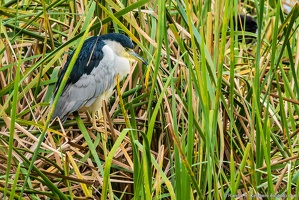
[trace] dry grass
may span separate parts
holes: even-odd
[[[31,2],[27,5],[14,1],[0,5],[0,60],[0,198],[21,199],[210,199],[224,199],[228,196],[237,195],[241,199],[251,195],[283,195],[295,198],[298,194],[298,117],[299,107],[298,60],[298,2],[289,14],[283,13],[280,8],[262,1],[247,1],[235,5],[232,1],[195,1],[190,7],[188,2],[174,1],[111,1],[43,2]],[[133,63],[129,76],[120,82],[120,88],[103,108],[104,121],[100,124],[102,131],[91,130],[90,114],[86,113],[71,116],[65,124],[57,122],[49,125],[49,104],[59,71],[66,61],[67,53],[77,47],[84,33],[90,27],[89,36],[115,31],[127,34],[137,43],[135,50],[150,62],[148,69],[139,63]],[[235,40],[235,32],[226,33],[226,27],[235,14],[247,12],[253,15],[261,28],[254,43],[246,44]]]

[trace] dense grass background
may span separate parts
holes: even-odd
[[[224,199],[228,197],[253,198],[262,195],[299,199],[298,161],[299,103],[298,65],[299,61],[298,28],[299,4],[294,1],[227,1],[223,0],[189,1],[126,0],[70,1],[29,1],[1,0],[0,13],[0,161],[0,199],[189,199]],[[103,109],[104,121],[101,125],[102,131],[90,130],[91,124],[89,115],[85,113],[72,117],[64,124],[51,124],[49,104],[57,78],[69,52],[81,45],[86,37],[109,32],[119,32],[129,35],[137,45],[135,50],[151,63],[148,68],[136,62],[132,64],[132,71],[126,79],[121,81],[112,98]],[[227,27],[237,13],[249,14],[258,21],[259,30],[256,34],[233,31],[227,32]],[[243,41],[238,41],[238,36],[246,34],[257,37],[253,43],[247,44]],[[290,3],[291,12],[285,8]]]

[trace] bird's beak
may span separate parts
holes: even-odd
[[[143,58],[138,54],[133,51],[129,51],[128,54],[129,52],[130,57],[136,60],[142,61],[147,67],[148,63],[143,59],[145,58]]]

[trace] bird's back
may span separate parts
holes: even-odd
[[[79,54],[64,88],[63,92],[60,98],[56,107],[52,118],[59,117],[63,121],[65,121],[69,113],[71,113],[78,110],[87,104],[90,105],[95,101],[97,97],[103,93],[108,88],[110,88],[113,83],[115,76],[114,66],[114,62],[113,58],[114,54],[112,50],[107,46],[100,36],[95,36],[86,40],[83,45]],[[74,53],[72,53],[68,58],[66,63],[59,77],[55,91],[53,99],[56,95],[59,87],[61,85],[62,79],[67,69],[72,58]],[[109,55],[104,58],[104,55]]]

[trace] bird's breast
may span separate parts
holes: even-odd
[[[115,64],[114,62],[116,75],[119,74],[120,78],[121,81],[125,76],[127,76],[129,74],[130,70],[130,63],[128,59],[123,57],[117,56],[116,55]]]

